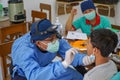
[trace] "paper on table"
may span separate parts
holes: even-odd
[[[83,40],[87,40],[87,35],[85,33],[81,33],[76,31],[68,31],[67,37],[65,38],[70,39],[78,39]]]

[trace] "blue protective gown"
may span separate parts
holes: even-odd
[[[15,66],[14,73],[16,70],[18,74],[22,76],[24,76],[28,79],[26,80],[81,80],[83,79],[82,75],[75,70],[69,67],[68,68],[64,68],[64,67],[61,62],[61,61],[52,62],[52,61],[56,56],[58,52],[63,58],[65,58],[65,54],[66,50],[70,49],[71,47],[66,40],[62,39],[59,40],[60,43],[59,50],[57,53],[49,53],[51,52],[44,53],[40,51],[38,47],[36,47],[36,45],[30,41],[30,33],[28,33],[23,36],[19,38],[13,43],[12,50],[12,55],[13,65]],[[82,60],[82,58],[86,55],[84,54],[77,54],[76,53],[75,58],[72,64],[71,65],[75,66],[79,65],[83,65]]]

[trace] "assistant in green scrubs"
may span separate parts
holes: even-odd
[[[72,10],[70,15],[66,24],[66,31],[74,30],[81,29],[82,32],[87,34],[88,36],[91,32],[91,31],[96,29],[103,28],[111,28],[111,25],[109,19],[107,17],[100,15],[96,12],[96,7],[95,7],[93,2],[90,0],[85,1],[81,2],[80,6],[83,14],[83,16],[78,18],[77,20],[73,21],[74,17],[77,13],[77,10],[75,9]]]

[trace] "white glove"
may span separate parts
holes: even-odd
[[[78,50],[74,48],[69,49],[67,52],[66,50],[65,57],[65,58],[63,62],[62,63],[65,68],[67,68],[72,62],[74,58],[74,56],[77,52],[78,54]]]
[[[89,56],[85,56],[83,59],[83,64],[85,65],[89,65],[95,62],[95,56],[91,55]]]

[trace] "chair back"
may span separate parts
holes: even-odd
[[[2,43],[2,44],[0,44],[0,58],[1,58],[1,63],[2,63],[2,75],[3,75],[3,80],[12,80],[10,79],[10,74],[8,70],[9,67],[10,67],[10,63],[11,63],[11,57],[10,57],[10,53],[11,53],[11,47],[12,47],[13,41],[9,41],[10,42]],[[8,60],[10,60],[8,61]],[[10,61],[10,62],[9,61]]]
[[[28,22],[28,30],[30,30],[31,24],[36,21],[39,20],[47,18],[47,14],[44,12],[33,10],[31,12],[32,22]]]
[[[112,23],[112,28],[119,30],[120,30],[120,26],[116,25],[113,25]]]
[[[36,20],[36,18],[42,19],[47,18],[47,14],[45,12],[35,11],[37,10],[32,10],[31,14],[32,20],[32,22],[35,22]]]
[[[40,3],[40,8],[41,12],[48,11],[49,13],[49,19],[51,22],[51,5],[43,3]]]

